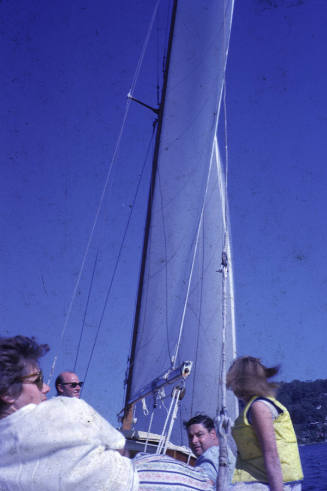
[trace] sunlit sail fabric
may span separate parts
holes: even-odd
[[[222,350],[222,275],[219,271],[224,243],[225,219],[225,194],[218,148],[215,143],[232,16],[233,1],[216,1],[183,0],[178,2],[169,73],[150,228],[141,306],[131,388],[132,397],[144,386],[173,366],[187,360],[194,361],[192,372],[186,384],[186,393],[179,418],[179,423],[200,411],[215,417],[221,401],[221,380],[219,380]],[[232,271],[229,265],[227,292],[227,330],[226,347],[227,365],[235,353],[233,305]],[[162,416],[155,419],[151,431],[161,432],[162,419],[166,412],[162,407]],[[234,399],[229,395],[229,409],[233,416],[235,409]],[[149,397],[148,408],[152,411],[152,403]],[[185,433],[177,428],[178,435]]]

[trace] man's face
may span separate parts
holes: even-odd
[[[75,397],[79,398],[80,396],[81,384],[78,377],[75,373],[65,372],[63,374],[62,372],[63,383],[58,385],[58,390],[60,394],[60,395],[68,397]]]
[[[188,430],[188,434],[189,444],[194,454],[198,457],[209,448],[213,446],[218,445],[218,439],[216,434],[215,429],[209,430],[202,424],[194,424],[189,426]]]

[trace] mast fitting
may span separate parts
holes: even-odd
[[[149,109],[155,113],[157,115],[159,115],[159,109],[153,107],[135,98],[130,94],[132,93],[128,93],[127,97],[128,99],[138,103],[139,104]]]

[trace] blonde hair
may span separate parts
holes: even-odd
[[[278,384],[267,380],[279,372],[279,366],[275,366],[270,368],[266,367],[261,363],[260,359],[249,356],[244,356],[238,358],[234,361],[229,369],[226,382],[227,388],[231,389],[238,398],[246,400],[256,395],[265,397],[266,396],[274,396],[277,390]]]

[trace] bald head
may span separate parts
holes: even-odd
[[[81,387],[84,383],[79,381],[79,377],[73,372],[67,371],[63,371],[65,372],[60,373],[55,382],[57,393],[58,396],[75,397],[80,398],[80,393]]]

